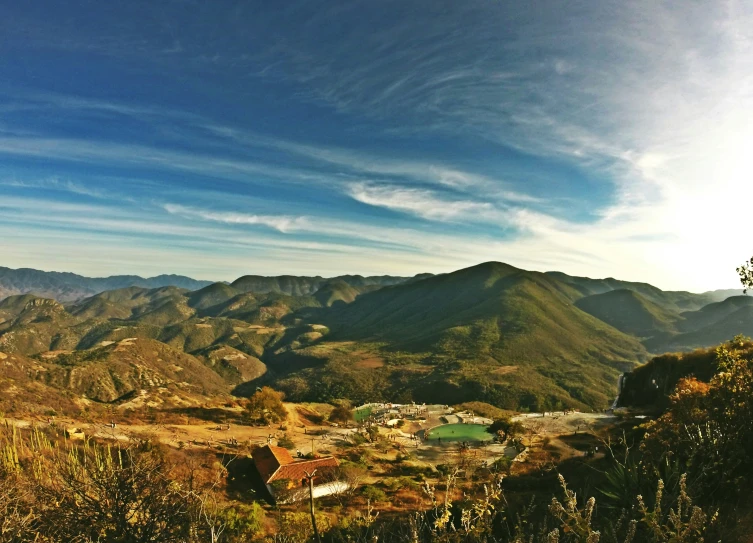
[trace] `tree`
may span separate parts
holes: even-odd
[[[747,290],[753,288],[753,256],[750,260],[739,267],[736,270],[739,276],[741,283],[744,288],[743,292],[747,294]]]
[[[329,416],[329,421],[340,424],[346,425],[354,420],[353,412],[349,406],[345,404],[340,405],[336,406]]]
[[[170,478],[170,467],[162,455],[156,451],[135,447],[127,449],[114,449],[88,443],[82,448],[55,452],[51,466],[40,473],[36,490],[38,502],[48,506],[42,517],[40,529],[57,541],[83,542],[87,541],[134,542],[147,541],[155,543],[181,541],[189,537],[193,525],[190,513],[192,501],[182,494],[181,486]]]
[[[221,510],[222,520],[225,525],[225,533],[229,541],[239,543],[249,541],[256,535],[264,529],[265,511],[257,501],[249,505],[235,505]]]
[[[379,435],[379,431],[378,427],[374,426],[369,426],[367,429],[367,433],[370,441],[374,443],[377,439]]]
[[[283,436],[278,439],[278,446],[281,447],[288,449],[292,449],[296,447],[294,442],[286,432]]]
[[[670,399],[670,405],[667,411],[655,421],[647,425],[648,432],[641,446],[645,457],[679,462],[682,470],[687,472],[692,492],[705,498],[722,495],[729,497],[746,490],[753,479],[753,404],[750,400],[753,395],[753,344],[747,339],[739,337],[728,343],[721,345],[716,351],[717,372],[708,384],[689,378],[680,380]]]
[[[274,423],[282,421],[287,418],[287,411],[283,403],[283,394],[269,387],[264,387],[257,390],[251,398],[247,409],[252,419],[258,421],[265,423]]]
[[[513,438],[518,435],[522,434],[525,430],[523,424],[518,421],[513,421],[509,418],[500,418],[494,420],[492,424],[488,427],[486,431],[494,435],[499,436],[500,440],[504,442],[508,437]]]

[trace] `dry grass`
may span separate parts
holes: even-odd
[[[518,366],[514,365],[508,365],[506,366],[502,366],[492,371],[493,374],[500,375],[507,375],[513,373],[514,373],[518,370]]]
[[[375,369],[383,367],[386,364],[382,358],[374,357],[361,360],[355,363],[353,367],[360,369]]]

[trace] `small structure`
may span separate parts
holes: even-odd
[[[314,498],[343,492],[348,489],[347,483],[335,480],[334,473],[339,464],[336,458],[329,456],[308,460],[294,459],[288,450],[268,444],[253,451],[252,456],[255,466],[268,490],[277,503],[290,503],[308,498],[309,492],[307,475],[315,471],[313,491]]]
[[[66,437],[70,439],[78,439],[85,440],[85,434],[83,430],[79,428],[75,427],[70,427],[65,430]]]

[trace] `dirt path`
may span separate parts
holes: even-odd
[[[234,447],[266,444],[269,438],[274,443],[285,435],[293,441],[298,449],[304,454],[314,449],[320,452],[334,448],[338,440],[344,440],[353,430],[329,427],[294,424],[298,419],[293,408],[290,413],[293,420],[286,423],[286,430],[281,430],[279,425],[257,426],[234,425],[210,423],[180,424],[116,424],[114,428],[110,424],[88,423],[61,416],[51,423],[66,431],[72,439],[91,437],[124,441],[147,438],[154,439],[173,447],[180,448],[229,446]],[[52,424],[45,419],[26,419],[2,418],[0,424],[8,424],[17,428],[44,427]]]

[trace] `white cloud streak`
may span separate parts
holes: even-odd
[[[132,201],[131,198],[94,187],[68,180],[54,177],[49,178],[28,180],[10,179],[0,179],[0,186],[26,189],[50,191],[59,191],[86,196],[91,198],[100,199],[114,199]]]
[[[499,218],[498,212],[490,203],[465,200],[454,200],[441,198],[433,191],[411,188],[379,185],[364,183],[358,183],[349,186],[349,193],[352,198],[365,204],[410,214],[432,221],[455,222],[465,221],[472,222],[488,222],[494,218]]]
[[[193,208],[174,204],[165,204],[164,209],[169,213],[189,217],[198,217],[205,220],[220,222],[228,224],[249,225],[260,225],[268,227],[283,233],[298,232],[306,229],[306,219],[303,217],[281,216],[247,214],[231,212],[219,212],[203,210]]]
[[[399,160],[386,156],[353,151],[333,146],[325,147],[266,137],[227,126],[203,124],[204,128],[217,135],[247,146],[261,146],[281,150],[314,160],[318,162],[345,168],[347,173],[358,175],[397,177],[408,183],[422,183],[451,188],[470,193],[484,193],[486,198],[519,203],[542,203],[541,199],[524,193],[511,190],[510,183],[481,174],[467,171],[445,164],[440,161],[410,160]]]

